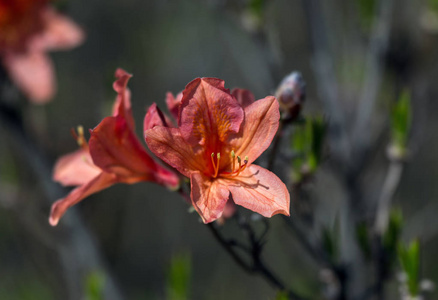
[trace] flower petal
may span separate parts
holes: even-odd
[[[190,177],[190,174],[198,170],[204,170],[206,163],[203,157],[194,153],[192,148],[184,139],[181,134],[179,129],[162,127],[158,126],[145,131],[145,139],[149,149],[158,157],[168,164],[176,169],[186,177]]]
[[[58,224],[59,220],[64,214],[68,208],[76,204],[85,198],[92,194],[102,190],[109,187],[117,182],[116,175],[102,172],[100,174],[87,183],[78,187],[74,189],[64,198],[56,201],[52,206],[50,215],[49,222],[52,226],[56,226]]]
[[[32,39],[30,47],[33,50],[41,51],[48,50],[67,50],[75,47],[81,44],[84,40],[85,36],[83,31],[70,19],[58,13],[53,8],[49,8],[44,12],[43,17],[45,24],[45,29],[42,33],[37,35]]]
[[[280,116],[278,102],[274,97],[270,96],[257,101],[245,108],[245,120],[242,129],[237,138],[230,141],[231,148],[236,149],[236,155],[243,157],[248,156],[249,165],[256,160],[270,145],[278,129]]]
[[[43,52],[30,52],[26,54],[8,54],[4,56],[3,61],[4,66],[8,71],[9,75],[14,82],[26,95],[32,102],[39,104],[43,104],[49,101],[53,97],[55,90],[55,80],[53,66],[51,61]]]
[[[255,98],[253,94],[249,90],[237,88],[234,88],[231,93],[233,96],[242,107],[244,108],[255,102]]]
[[[115,73],[115,77],[118,79],[113,83],[113,88],[118,94],[115,102],[113,108],[113,116],[120,116],[126,119],[130,127],[133,129],[135,128],[135,124],[132,113],[131,104],[131,95],[130,91],[127,87],[128,82],[132,75],[128,73],[124,70],[120,68],[118,68]]]
[[[224,81],[214,78],[198,78],[189,83],[183,92],[183,97],[180,110],[180,117],[178,122],[182,135],[187,142],[193,146],[198,145],[202,147],[208,147],[207,151],[215,151],[220,148],[221,144],[227,141],[229,135],[233,133],[237,133],[244,118],[243,110],[239,104],[224,87]]]
[[[156,126],[173,127],[172,121],[157,107],[156,103],[153,103],[149,108],[145,116],[144,121],[144,131],[154,128]]]
[[[168,92],[166,95],[166,102],[168,110],[176,121],[179,117],[179,111],[181,103],[182,98],[183,96],[182,92],[178,93],[176,97],[174,97],[172,93]]]
[[[55,165],[54,169],[53,180],[59,182],[65,186],[76,186],[84,184],[91,180],[102,172],[101,169],[94,165],[91,157],[89,151],[83,149],[79,149],[79,150],[63,156],[59,158]]]
[[[89,143],[90,152],[94,163],[108,173],[114,173],[123,178],[122,182],[129,183],[133,183],[141,181],[152,181],[174,187],[178,185],[179,180],[176,174],[165,169],[154,161],[145,150],[137,138],[135,134],[130,128],[124,118],[118,116],[116,117],[107,117],[92,131]]]
[[[284,183],[273,173],[257,165],[251,165],[233,180],[227,180],[228,187],[235,203],[260,214],[266,217],[270,217],[276,214],[283,214],[289,216],[290,202],[290,195]]]
[[[222,185],[220,180],[213,180],[199,172],[195,172],[191,174],[191,194],[192,204],[201,217],[204,223],[209,223],[221,217],[229,197],[230,193],[226,186]]]

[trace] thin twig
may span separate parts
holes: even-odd
[[[261,258],[261,250],[262,248],[259,240],[257,239],[253,230],[246,222],[242,227],[248,234],[252,248],[246,251],[250,256],[252,260],[252,264],[245,261],[235,250],[233,246],[234,242],[223,237],[219,230],[217,228],[214,223],[209,223],[207,226],[213,234],[216,239],[231,256],[238,265],[247,272],[252,274],[257,273],[261,275],[274,287],[287,293],[290,299],[304,300],[305,298],[294,291],[285,287],[284,283],[281,282],[266,265]]]
[[[216,239],[231,256],[236,263],[247,272],[251,273],[254,272],[252,266],[247,263],[238,253],[234,251],[232,243],[231,243],[224,238],[216,227],[214,223],[210,223],[206,225],[212,233],[213,235]]]

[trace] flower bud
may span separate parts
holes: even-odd
[[[295,120],[298,116],[301,110],[302,104],[304,102],[306,94],[305,89],[306,84],[300,72],[294,71],[283,79],[278,88],[276,92],[276,97],[279,102],[281,111],[285,113],[287,118],[291,120]]]

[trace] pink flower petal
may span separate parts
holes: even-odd
[[[257,101],[245,108],[245,120],[239,137],[230,141],[231,148],[236,149],[236,156],[238,155],[242,157],[248,156],[249,165],[256,160],[270,145],[278,129],[280,116],[278,102],[274,97],[270,96]]]
[[[81,44],[84,40],[84,33],[72,20],[58,13],[50,7],[44,11],[43,18],[45,25],[45,29],[42,33],[35,36],[30,43],[30,49],[33,51],[56,50],[68,50]]]
[[[130,127],[133,129],[135,128],[135,123],[132,115],[131,102],[131,95],[130,91],[127,87],[128,81],[133,76],[120,68],[118,68],[115,73],[115,77],[118,79],[113,83],[113,88],[118,94],[115,102],[113,106],[113,117],[118,115],[126,119]]]
[[[141,181],[152,181],[169,186],[174,187],[178,185],[179,180],[176,174],[165,169],[154,161],[145,150],[134,133],[127,124],[126,120],[119,116],[115,117],[107,117],[92,131],[89,143],[90,152],[95,164],[106,172],[116,174],[122,178],[124,183],[133,183]]]
[[[194,172],[191,176],[191,195],[192,203],[194,207],[200,215],[204,223],[209,223],[221,217],[230,194],[226,186],[222,185],[220,180],[211,181],[209,177],[207,177],[199,172]]]
[[[273,173],[257,165],[251,165],[233,180],[227,180],[228,188],[231,193],[235,203],[260,214],[266,217],[270,217],[276,214],[283,214],[289,216],[290,195],[284,183]]]
[[[191,173],[197,170],[204,170],[207,163],[210,164],[210,158],[207,160],[203,157],[194,153],[192,148],[184,139],[181,134],[179,129],[174,128],[158,127],[158,126],[145,131],[145,139],[149,149],[158,157],[187,177],[190,177]]]
[[[156,126],[173,127],[172,121],[157,107],[156,103],[153,103],[149,108],[145,116],[144,121],[144,131],[154,128]]]
[[[183,92],[183,97],[180,110],[180,118],[178,122],[182,135],[187,142],[193,146],[200,145],[202,148],[208,146],[213,152],[220,147],[220,144],[225,142],[231,133],[237,133],[244,118],[243,110],[234,98],[230,95],[228,90],[224,88],[224,81],[214,78],[198,78],[189,83]]]
[[[168,92],[166,95],[166,103],[168,110],[176,121],[179,117],[179,111],[181,103],[182,98],[183,96],[182,92],[178,93],[178,94],[175,98],[172,93]]]
[[[83,149],[79,149],[79,150],[63,156],[59,159],[55,165],[53,179],[58,182],[65,186],[76,186],[84,184],[88,182],[98,175],[103,171],[94,165],[91,157],[89,152]]]
[[[251,91],[244,89],[236,88],[234,89],[233,89],[231,94],[233,95],[233,96],[242,107],[244,108],[248,106],[254,102],[255,100],[255,98]]]
[[[43,104],[49,101],[53,97],[55,90],[55,80],[53,66],[51,61],[44,53],[38,52],[31,52],[26,54],[8,54],[3,57],[3,63],[8,72],[10,77],[13,81],[25,94],[32,102],[39,104]]]
[[[68,208],[76,204],[81,201],[85,198],[92,194],[102,190],[109,187],[117,182],[116,175],[102,172],[86,184],[84,184],[74,189],[64,198],[56,201],[52,206],[50,215],[49,222],[52,226],[56,226],[58,224],[59,220],[64,214]]]

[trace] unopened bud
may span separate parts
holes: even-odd
[[[276,92],[276,97],[279,102],[281,110],[286,113],[288,118],[295,120],[298,116],[301,110],[302,105],[305,99],[306,94],[305,90],[306,84],[300,72],[294,71],[283,79],[278,88]]]

